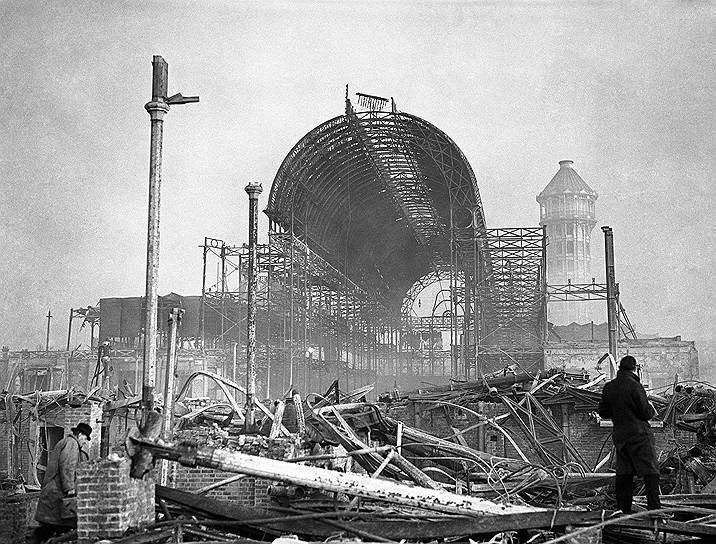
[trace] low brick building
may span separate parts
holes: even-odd
[[[439,437],[449,437],[459,430],[472,428],[463,434],[468,446],[497,456],[519,459],[518,453],[505,434],[492,425],[475,426],[485,418],[492,419],[509,412],[502,403],[480,402],[470,403],[464,406],[467,411],[416,398],[388,404],[388,414],[397,419]],[[585,462],[588,471],[594,471],[596,466],[612,451],[611,428],[599,423],[592,413],[593,409],[565,398],[550,404],[547,400],[544,405],[556,426],[570,441]],[[499,426],[512,438],[519,449],[525,454],[529,461],[540,465],[551,464],[538,454],[534,445],[513,417],[499,421]],[[689,444],[695,440],[694,434],[668,426],[654,428],[658,451],[666,453],[679,445]],[[556,435],[535,424],[535,439],[543,447],[557,457],[567,460],[573,460],[560,440],[555,440]],[[481,414],[480,418],[468,411]],[[601,469],[606,470],[609,464]]]
[[[642,366],[642,380],[646,387],[656,388],[672,384],[676,375],[682,380],[699,380],[698,352],[693,341],[685,341],[679,336],[671,338],[655,338],[632,340],[621,340],[618,347],[620,356],[632,354]],[[561,368],[573,369],[582,368],[590,373],[594,372],[596,363],[608,350],[608,343],[602,340],[590,341],[581,340],[575,341],[548,342],[544,344],[544,369]],[[608,372],[608,364],[602,364],[603,371]]]

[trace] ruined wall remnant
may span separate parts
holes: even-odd
[[[206,493],[207,497],[236,501],[241,505],[267,508],[270,503],[269,487],[276,482],[249,476],[245,476],[237,481],[217,488]],[[171,463],[169,486],[194,493],[202,488],[219,482],[236,474],[200,467],[186,467],[175,463]],[[296,457],[297,445],[293,439],[270,439],[260,436],[248,436],[240,435],[237,443],[231,448],[243,453],[280,460]],[[187,439],[191,433],[182,433],[183,438]]]
[[[39,494],[38,492],[26,493],[17,493],[13,491],[0,491],[0,542],[7,544],[25,544],[26,540],[26,534],[33,521]]]
[[[680,337],[660,338],[623,341],[619,343],[619,355],[632,354],[642,366],[643,382],[645,386],[654,388],[673,384],[674,376],[678,374],[680,380],[699,380],[699,372],[698,354],[694,341],[682,341]],[[596,363],[608,350],[606,342],[550,342],[544,345],[544,361],[545,369],[558,368],[576,369],[583,368],[590,372],[594,371]],[[602,364],[603,370],[608,373],[608,365]]]
[[[110,538],[122,536],[128,528],[140,527],[155,520],[155,504],[154,481],[148,477],[143,480],[130,478],[131,461],[127,458],[113,455],[107,458],[80,464],[77,471],[78,525],[78,542],[82,544],[96,541],[102,538]]]

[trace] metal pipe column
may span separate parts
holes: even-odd
[[[605,256],[606,278],[607,300],[608,333],[609,353],[613,356],[615,363],[618,359],[618,319],[617,296],[617,289],[615,279],[614,257],[613,234],[611,227],[603,225],[602,230],[604,232],[605,244]],[[610,378],[614,377],[613,367],[610,363]]]
[[[262,185],[250,183],[244,188],[249,197],[249,243],[247,297],[247,380],[245,429],[246,433],[252,432],[254,425],[254,409],[256,389],[256,370],[255,363],[256,341],[256,303],[257,279],[257,254],[258,218],[258,196],[262,191]]]
[[[177,330],[185,310],[178,308],[172,308],[168,320],[170,331],[169,342],[167,354],[167,365],[165,378],[164,399],[162,430],[162,436],[167,440],[172,440],[173,438],[171,434],[173,418],[173,409],[175,394],[174,394],[177,375],[176,354],[177,356]]]
[[[48,310],[47,319],[46,341],[46,345],[45,350],[47,353],[49,350],[50,328],[50,324],[52,317],[51,310]]]
[[[168,80],[168,64],[161,56],[155,55],[153,61],[152,100],[145,105],[145,109],[149,113],[151,120],[148,213],[146,273],[144,328],[144,344],[142,406],[146,411],[152,410],[154,389],[156,378],[156,343],[158,299],[159,236],[159,222],[161,175],[163,127],[164,118],[169,109],[170,104],[185,104],[199,101],[199,97],[184,97],[179,93],[167,98]]]
[[[156,343],[158,296],[159,240],[159,219],[163,127],[164,118],[170,107],[166,102],[168,78],[168,65],[161,56],[154,56],[152,63],[153,67],[152,100],[144,106],[151,118],[148,217],[144,325],[144,343],[142,407],[150,411],[153,407],[153,394],[156,378]]]
[[[67,347],[66,349],[69,353],[70,349],[71,338],[72,326],[72,322],[73,318],[74,310],[75,309],[71,308],[69,313],[68,330],[67,343]]]

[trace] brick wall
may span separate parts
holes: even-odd
[[[260,507],[268,507],[270,500],[268,489],[275,481],[246,476],[239,480],[207,492],[205,496],[219,499],[235,501],[245,506]],[[173,462],[170,471],[169,486],[192,492],[236,475],[235,473],[224,472],[202,467],[186,467]],[[259,436],[242,436],[234,448],[229,448],[243,453],[276,459],[287,459],[295,456],[297,449],[296,443],[290,439],[278,439],[272,440]]]
[[[693,341],[682,341],[679,336],[675,338],[666,338],[631,340],[622,340],[619,344],[619,356],[631,354],[642,364],[643,382],[646,387],[659,387],[673,383],[675,373],[683,380],[699,380],[698,352]],[[544,368],[568,368],[573,369],[584,368],[588,371],[593,370],[597,362],[608,350],[605,342],[566,342],[562,343],[550,342],[544,347]],[[607,364],[602,367],[608,369]]]
[[[33,521],[39,493],[35,492],[33,493],[3,493],[0,497],[0,541],[4,544],[25,544],[28,528]]]
[[[155,506],[154,481],[149,478],[138,480],[130,477],[130,459],[116,455],[110,457],[81,464],[78,469],[77,478],[78,518],[78,540],[80,544],[94,542],[98,539],[120,537],[129,527],[139,527],[155,520]]]
[[[89,450],[90,458],[95,458],[99,456],[100,440],[102,416],[102,408],[100,403],[92,401],[88,401],[78,406],[74,407],[69,405],[59,406],[40,415],[40,424],[65,428],[65,436],[71,432],[71,429],[81,422],[89,424],[93,429]]]
[[[37,464],[41,461],[40,439],[44,438],[43,428],[57,428],[65,430],[63,435],[57,436],[57,440],[48,444],[50,450],[57,441],[71,432],[71,428],[82,422],[88,423],[93,429],[89,450],[90,458],[95,458],[99,456],[100,448],[100,437],[102,408],[99,403],[92,401],[87,401],[78,406],[63,405],[54,407],[39,414],[39,420],[36,420],[27,406],[23,406],[23,412],[17,420],[15,429],[17,433],[15,439],[16,459],[15,474],[10,476],[23,475],[27,482],[41,484],[35,481],[36,477],[35,473]],[[10,431],[5,424],[6,431]]]
[[[555,422],[569,438],[584,460],[590,471],[612,450],[611,428],[602,427],[585,411],[575,411],[573,404],[551,406],[547,408]],[[388,415],[443,439],[454,434],[451,426],[459,430],[477,424],[477,416],[455,409],[450,409],[413,401],[403,401],[388,405]],[[502,432],[487,424],[482,437],[476,428],[463,434],[468,446],[498,456],[519,459],[516,450]],[[696,434],[668,427],[653,429],[656,441],[657,452],[667,453],[678,445],[692,445],[696,439]],[[500,426],[513,440],[530,461],[539,464],[546,464],[539,456],[521,428],[513,419],[509,418],[498,422]],[[491,419],[507,412],[506,408],[500,403],[473,403],[465,407]],[[554,435],[536,425],[536,438],[546,449],[559,456],[563,455],[563,447],[560,441],[548,442]],[[606,470],[610,465],[606,465],[602,470]]]

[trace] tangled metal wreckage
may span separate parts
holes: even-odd
[[[290,538],[306,541],[343,540],[424,542],[441,541],[503,542],[646,542],[654,540],[713,542],[716,536],[716,392],[712,388],[675,386],[669,393],[649,396],[659,415],[653,421],[658,436],[664,510],[675,517],[655,520],[643,513],[644,498],[636,497],[637,514],[613,517],[611,445],[607,431],[595,460],[587,459],[565,433],[563,423],[554,418],[554,407],[566,404],[590,418],[593,426],[608,426],[594,415],[604,374],[590,381],[587,375],[552,371],[536,375],[499,373],[481,380],[410,393],[398,398],[388,393],[375,402],[366,402],[370,387],[342,393],[337,382],[323,394],[302,399],[298,392],[274,402],[270,409],[258,403],[263,413],[253,434],[245,435],[242,411],[235,399],[244,388],[228,379],[208,373],[204,376],[220,383],[227,394],[222,403],[186,397],[186,386],[178,394],[171,442],[161,438],[161,415],[127,434],[125,448],[134,459],[134,477],[155,466],[156,520],[110,541],[127,544],[193,541],[216,542],[268,542]],[[41,418],[49,410],[96,401],[104,403],[104,421],[137,407],[139,398],[112,400],[65,391],[4,396],[4,409],[17,427],[30,415]],[[440,437],[404,421],[433,412],[442,414],[450,423]],[[176,470],[214,470],[223,476],[200,488],[182,485]],[[489,433],[500,433],[514,455],[506,458],[477,448]],[[220,492],[242,480],[251,480],[256,500],[250,505],[239,496]],[[161,482],[162,460],[170,460],[175,476]],[[40,452],[36,443],[27,449]]]
[[[396,110],[394,102],[359,94],[360,111],[346,97],[346,112],[312,130],[291,150],[276,175],[268,201],[269,243],[258,250],[258,313],[252,326],[258,329],[257,364],[267,402],[250,401],[258,410],[255,426],[240,400],[248,390],[222,375],[205,370],[192,374],[176,395],[169,393],[163,415],[149,410],[119,439],[112,434],[116,421],[131,421],[141,399],[130,394],[108,399],[106,388],[83,395],[68,391],[5,395],[4,409],[19,444],[21,424],[59,406],[96,402],[102,406],[102,455],[130,455],[133,478],[156,478],[154,520],[111,537],[113,543],[131,544],[193,541],[216,542],[281,542],[347,540],[374,542],[641,542],[655,539],[709,542],[716,540],[716,426],[714,389],[675,384],[669,393],[650,397],[659,412],[653,426],[660,437],[663,505],[674,517],[655,519],[643,513],[613,518],[610,425],[595,413],[604,374],[592,379],[584,372],[544,371],[542,344],[547,334],[547,300],[609,300],[610,334],[634,334],[611,285],[547,286],[546,237],[542,227],[487,229],[474,173],[463,154],[447,135],[422,119]],[[249,276],[246,250],[207,237],[204,246],[204,281],[207,255],[219,250],[223,274],[215,289],[203,287],[196,329],[183,334],[199,351],[243,342],[237,316],[245,291],[228,289],[224,267],[229,257],[239,257],[238,278]],[[375,396],[372,385],[391,372],[424,373],[426,359],[434,373],[433,332],[450,335],[444,386]],[[448,284],[447,295],[423,318],[414,311],[420,291],[438,280]],[[221,401],[189,397],[192,379],[212,380],[223,393]],[[27,450],[39,460],[44,452],[41,431],[27,438]],[[320,394],[312,379],[320,370],[336,380]],[[411,335],[428,333],[428,356],[420,342],[406,355]],[[209,474],[225,476],[198,487],[191,478]],[[584,436],[599,443],[594,454],[585,454]],[[38,486],[36,473],[26,487]]]

